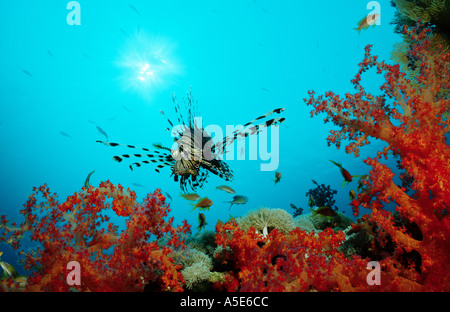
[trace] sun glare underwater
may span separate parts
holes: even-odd
[[[49,1],[3,1],[0,5],[1,66],[0,131],[2,174],[0,178],[0,292],[66,292],[135,291],[158,292],[335,292],[365,292],[450,291],[449,249],[450,165],[449,133],[450,97],[450,1],[436,0],[328,1],[322,2],[250,0],[168,1],[68,1],[62,4]]]
[[[130,37],[127,37],[117,62],[117,65],[123,72],[119,79],[123,88],[128,91],[130,90],[140,95],[146,100],[150,101],[151,95],[166,89],[174,84],[176,77],[182,73],[181,65],[179,64],[175,55],[175,44],[160,36],[152,37],[143,31],[139,30]]]

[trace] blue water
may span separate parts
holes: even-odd
[[[337,167],[330,163],[329,159],[342,163],[351,174],[367,174],[369,169],[361,160],[374,153],[380,142],[364,148],[359,158],[327,145],[326,138],[333,126],[323,123],[324,116],[310,118],[311,107],[304,105],[308,90],[316,90],[318,94],[331,90],[341,95],[354,90],[350,82],[357,70],[367,44],[374,44],[373,53],[388,61],[394,43],[401,41],[401,37],[393,32],[392,20],[394,11],[387,0],[379,1],[381,8],[381,25],[358,34],[354,29],[358,21],[370,12],[365,1],[232,0],[174,1],[80,1],[80,25],[68,25],[67,16],[71,11],[66,8],[68,1],[0,1],[0,77],[1,81],[0,106],[0,160],[2,168],[0,179],[0,214],[7,214],[10,219],[21,221],[19,211],[34,187],[47,183],[52,191],[58,193],[61,201],[81,188],[88,173],[95,170],[91,178],[93,186],[107,179],[135,190],[140,198],[159,187],[172,196],[171,213],[177,224],[185,219],[196,228],[198,214],[179,196],[180,187],[170,176],[170,169],[166,168],[156,173],[152,164],[131,171],[126,163],[113,162],[112,156],[135,151],[108,147],[94,141],[106,139],[95,128],[99,125],[108,135],[110,141],[152,148],[151,143],[173,144],[173,139],[165,129],[169,124],[159,112],[162,108],[171,119],[175,119],[172,100],[173,92],[180,101],[189,89],[198,101],[198,110],[205,126],[210,124],[222,126],[242,124],[276,108],[283,107],[286,120],[280,127],[278,171],[282,174],[281,183],[274,184],[274,171],[261,172],[262,159],[227,161],[234,172],[234,180],[231,184],[213,175],[198,193],[213,199],[214,205],[205,213],[208,223],[206,230],[212,230],[218,219],[227,220],[229,215],[238,216],[261,206],[284,209],[292,213],[290,203],[306,208],[307,198],[305,194],[313,186],[311,179],[337,189],[336,204],[340,210],[350,214],[348,192],[356,183],[341,189],[342,178]],[[224,183],[249,198],[249,203],[228,209],[232,195],[215,189]],[[382,79],[372,73],[364,77],[364,87],[377,94]],[[149,63],[154,71],[151,79],[139,81],[139,73],[143,63]],[[2,260],[14,263],[11,252],[6,247]]]

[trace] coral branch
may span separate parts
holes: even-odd
[[[450,108],[450,53],[433,46],[428,38],[431,30],[421,25],[410,29],[405,28],[404,32],[411,44],[408,54],[416,66],[415,77],[409,78],[400,71],[398,65],[391,65],[378,61],[376,56],[372,56],[371,46],[367,46],[364,60],[359,64],[360,70],[352,81],[358,93],[346,95],[345,101],[331,92],[317,98],[313,90],[309,92],[310,98],[304,100],[315,108],[310,114],[327,113],[326,122],[331,122],[340,128],[327,138],[329,144],[334,144],[339,148],[344,140],[348,140],[345,150],[358,156],[360,147],[369,144],[367,138],[372,137],[388,143],[388,147],[378,152],[376,158],[369,158],[364,161],[372,167],[365,189],[352,203],[356,215],[360,207],[371,208],[370,220],[396,244],[396,255],[406,252],[416,251],[422,260],[421,267],[416,269],[422,273],[419,277],[415,275],[407,276],[412,280],[408,287],[415,285],[416,289],[425,286],[429,289],[450,290],[450,272],[445,266],[450,260],[450,250],[445,245],[450,233],[448,217],[448,210],[450,206],[450,191],[448,187],[450,180],[450,149],[446,142],[445,134],[449,131],[448,124],[448,112]],[[415,193],[411,196],[393,182],[395,173],[379,161],[383,158],[387,159],[390,153],[400,158],[399,165],[405,172],[401,174],[400,179],[406,177],[411,181],[410,186]],[[374,96],[366,93],[361,84],[361,76],[371,68],[376,69],[378,74],[384,73],[385,83],[381,86],[382,96]],[[394,223],[391,213],[384,210],[385,205],[395,202],[397,211],[401,217],[418,225],[424,240],[413,239],[405,230]]]

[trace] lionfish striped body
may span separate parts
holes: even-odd
[[[238,129],[218,143],[213,143],[212,137],[201,127],[196,122],[194,117],[195,113],[192,96],[188,91],[186,107],[188,115],[186,120],[184,119],[176,97],[172,96],[177,117],[178,125],[177,126],[160,111],[166,118],[172,129],[168,128],[166,130],[170,132],[175,131],[176,148],[171,149],[167,147],[159,145],[154,145],[157,150],[152,151],[147,148],[130,145],[100,141],[96,141],[112,147],[121,146],[145,151],[150,153],[125,154],[114,156],[114,160],[120,162],[124,159],[137,158],[146,158],[145,160],[134,162],[129,166],[132,171],[134,167],[141,167],[141,165],[153,163],[157,164],[155,169],[159,174],[161,168],[170,167],[175,181],[180,181],[180,188],[184,191],[190,190],[195,190],[199,187],[201,188],[206,180],[209,172],[228,181],[233,180],[233,173],[226,162],[220,159],[222,154],[226,147],[235,141],[260,132],[265,128],[282,123],[286,119],[277,117],[255,125],[252,124],[263,119],[274,113],[278,114],[285,110],[282,108],[276,109],[245,124],[242,129]],[[210,154],[205,154],[205,150],[209,150]]]

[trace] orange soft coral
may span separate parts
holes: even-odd
[[[179,265],[175,264],[169,253],[176,249],[184,248],[183,236],[191,229],[185,221],[183,226],[173,227],[173,219],[166,220],[169,210],[164,197],[159,191],[148,195],[141,204],[137,202],[135,193],[108,182],[103,182],[96,188],[91,186],[71,196],[62,204],[57,202],[56,194],[51,194],[47,186],[36,188],[22,210],[25,220],[20,226],[7,222],[6,217],[2,216],[3,233],[0,239],[11,241],[10,237],[21,237],[26,233],[31,233],[31,239],[42,244],[41,248],[25,252],[25,268],[34,270],[28,280],[27,291],[67,291],[71,289],[79,291],[142,291],[146,285],[150,285],[152,289],[180,291],[184,282]],[[66,284],[67,264],[71,261],[80,262],[81,272],[81,286],[70,286]],[[103,214],[108,209],[112,209],[116,215],[126,218],[126,227],[122,232],[111,222],[109,217]],[[162,247],[156,242],[163,238],[167,241]],[[14,247],[20,247],[18,242]]]
[[[351,291],[364,290],[368,288],[366,281],[366,261],[359,258],[347,259],[337,249],[346,237],[342,232],[335,233],[331,228],[323,231],[317,235],[313,233],[307,233],[297,228],[286,235],[274,229],[264,238],[251,228],[247,231],[240,229],[236,222],[229,222],[223,225],[216,225],[216,242],[224,250],[216,255],[221,261],[231,267],[223,283],[228,291],[308,291],[312,290],[325,291]],[[215,285],[216,288],[225,288],[223,286]]]
[[[450,206],[450,149],[445,136],[449,131],[450,91],[450,53],[433,49],[427,37],[430,31],[421,25],[410,30],[405,28],[405,34],[410,37],[412,44],[409,57],[417,68],[417,76],[410,78],[400,71],[398,65],[389,65],[371,54],[371,46],[367,46],[364,60],[360,65],[360,70],[352,82],[357,90],[356,94],[347,94],[342,98],[329,91],[323,96],[316,96],[312,90],[307,103],[315,107],[311,114],[327,113],[326,122],[331,122],[341,129],[337,131],[332,131],[328,139],[329,144],[334,144],[339,148],[344,140],[348,140],[345,150],[358,156],[360,147],[369,144],[369,138],[374,137],[389,144],[374,157],[364,161],[372,167],[365,189],[352,203],[356,216],[360,206],[371,209],[370,219],[376,223],[381,231],[397,244],[396,254],[414,251],[420,253],[421,267],[415,270],[421,274],[413,274],[392,270],[392,280],[397,280],[394,275],[410,278],[407,283],[403,278],[397,290],[450,290],[450,271],[447,266],[450,261],[448,210]],[[379,74],[384,73],[385,81],[381,88],[382,95],[375,96],[367,92],[361,84],[361,76],[371,68],[375,68]],[[385,203],[396,203],[396,210],[402,218],[417,225],[423,236],[422,240],[415,239],[402,228],[394,224],[391,214],[384,210]],[[413,194],[407,195],[405,188],[397,186],[393,181],[395,174],[390,168],[379,161],[387,156],[392,153],[398,159],[399,167],[405,171],[399,178],[407,177]]]

